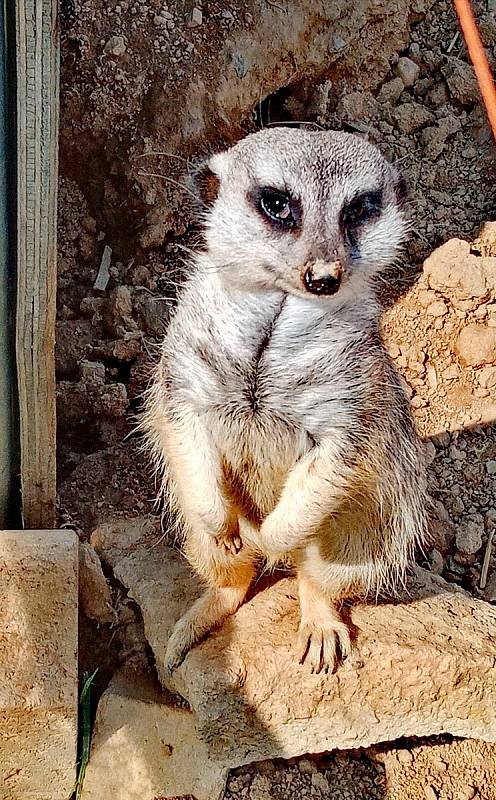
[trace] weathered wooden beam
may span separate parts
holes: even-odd
[[[53,528],[55,523],[56,467],[55,371],[54,364],[56,278],[56,221],[58,168],[57,157],[58,127],[59,61],[56,0],[20,0],[16,3],[17,103],[17,292],[16,347],[20,417],[21,478],[23,524],[29,528]]]
[[[9,118],[7,79],[7,23],[4,4],[0,5],[0,204],[0,329],[2,333],[0,340],[0,407],[2,411],[0,418],[0,529],[8,524],[9,508],[13,485],[13,476],[16,470],[14,421],[15,413],[13,398],[15,391],[15,376],[13,352],[13,337],[9,332],[12,327],[12,305],[15,294],[15,282],[12,275],[11,252],[11,229],[9,215],[15,208],[15,197],[9,185],[9,175],[8,166],[12,160]]]

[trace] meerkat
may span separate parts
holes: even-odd
[[[289,556],[297,575],[301,616],[295,655],[314,672],[331,669],[351,651],[350,631],[340,612],[342,600],[394,590],[402,580],[416,545],[422,542],[426,527],[426,487],[422,451],[402,385],[379,335],[380,308],[376,295],[376,277],[395,260],[408,232],[404,180],[373,144],[345,132],[275,128],[253,133],[228,150],[214,155],[197,170],[196,183],[203,206],[205,249],[191,257],[189,274],[163,342],[161,358],[147,398],[144,426],[163,480],[167,502],[180,520],[185,555],[206,586],[206,591],[176,624],[167,646],[167,666],[171,672],[182,662],[188,650],[239,608],[261,564]]]

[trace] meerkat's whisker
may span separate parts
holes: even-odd
[[[153,177],[162,179],[171,184],[179,188],[188,194],[196,201],[196,197],[194,193],[187,187],[178,181],[174,179],[164,175],[160,173],[144,171],[139,171],[138,173],[140,176]]]
[[[191,164],[189,160],[177,154],[166,151],[150,151],[136,155],[130,160],[137,160],[145,157],[154,156],[165,156],[179,160],[187,164]]]

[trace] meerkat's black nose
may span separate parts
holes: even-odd
[[[316,295],[325,295],[329,296],[335,294],[338,290],[341,284],[342,270],[341,265],[337,266],[333,264],[331,265],[326,265],[328,270],[332,267],[332,272],[320,269],[315,269],[316,265],[309,266],[306,270],[303,276],[303,283],[308,291]]]

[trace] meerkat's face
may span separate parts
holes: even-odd
[[[406,192],[404,181],[395,168],[385,160],[377,148],[354,135],[338,132],[315,132],[280,128],[261,131],[246,138],[226,152],[214,155],[198,173],[197,182],[204,204],[208,254],[225,282],[247,289],[279,289],[296,295],[327,298],[356,292],[395,259],[407,233],[408,225],[403,209]]]

